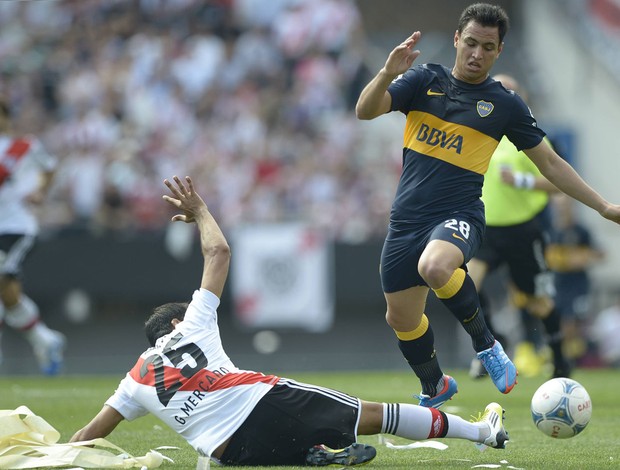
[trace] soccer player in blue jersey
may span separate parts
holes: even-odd
[[[421,52],[414,48],[422,35],[417,30],[390,53],[384,66],[363,90],[355,107],[358,119],[372,119],[392,111],[400,111],[406,116],[402,173],[392,207],[388,231],[381,257],[381,281],[387,304],[386,322],[395,330],[400,350],[421,382],[422,392],[418,397],[422,406],[439,407],[457,392],[456,380],[442,373],[435,350],[433,331],[424,310],[429,289],[447,306],[471,337],[473,348],[501,393],[509,393],[516,383],[517,370],[487,327],[474,283],[466,272],[466,265],[478,248],[485,228],[484,207],[480,199],[484,175],[493,152],[504,135],[533,161],[544,176],[562,191],[599,212],[604,217],[620,224],[620,206],[609,203],[583,181],[570,165],[555,153],[543,139],[545,135],[521,98],[488,76],[492,67],[501,54],[510,19],[500,6],[478,3],[468,6],[462,13],[454,36],[455,62],[452,69],[436,64],[411,65]]]

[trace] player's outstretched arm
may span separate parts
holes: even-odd
[[[399,75],[407,71],[411,66],[414,60],[420,55],[420,51],[412,49],[421,37],[421,33],[417,30],[390,53],[384,66],[362,91],[356,105],[356,115],[359,119],[366,120],[375,118],[390,111],[391,105],[391,96],[387,90],[391,82]]]
[[[102,409],[86,426],[75,433],[70,440],[70,442],[75,442],[86,441],[98,438],[103,438],[110,434],[124,418],[116,409],[108,405],[104,405]]]
[[[560,157],[546,142],[542,141],[540,144],[533,148],[524,150],[526,154],[536,165],[544,176],[561,191],[595,210],[600,213],[603,217],[620,224],[620,205],[612,204],[606,200],[583,180],[570,164]]]
[[[197,224],[201,237],[201,245],[204,261],[201,288],[208,290],[217,296],[221,297],[228,273],[230,260],[230,248],[223,233],[200,195],[195,191],[193,182],[189,176],[185,176],[185,183],[179,177],[173,176],[174,184],[166,179],[164,183],[173,195],[164,195],[163,199],[182,212],[173,216],[171,220]]]

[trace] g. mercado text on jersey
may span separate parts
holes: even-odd
[[[197,381],[196,387],[185,400],[179,409],[179,414],[174,415],[174,419],[181,425],[185,425],[191,414],[203,399],[204,399],[212,384],[229,372],[227,369],[223,367],[214,371],[209,371],[205,370],[202,379]]]

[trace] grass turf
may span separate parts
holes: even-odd
[[[509,395],[501,395],[488,379],[472,380],[462,371],[449,371],[458,381],[460,390],[453,400],[445,404],[441,410],[468,418],[480,411],[491,401],[498,401],[506,410],[506,427],[511,438],[505,450],[487,449],[482,453],[471,442],[452,439],[442,439],[449,449],[441,451],[427,448],[400,450],[387,448],[377,436],[361,436],[359,441],[377,446],[378,456],[363,468],[408,469],[412,468],[443,469],[473,468],[484,464],[488,468],[551,469],[620,468],[620,402],[617,397],[620,389],[620,370],[579,370],[573,377],[587,388],[593,403],[593,415],[590,424],[580,435],[570,439],[558,440],[547,437],[535,429],[530,417],[529,406],[530,398],[543,379],[520,378],[518,384]],[[114,390],[121,377],[101,376],[68,376],[55,378],[37,377],[0,377],[0,409],[13,409],[20,405],[26,405],[34,412],[45,419],[61,433],[61,442],[66,442],[71,435],[99,411],[104,401]],[[410,397],[420,389],[417,380],[407,371],[386,372],[324,373],[282,374],[288,377],[341,390],[367,400],[394,402],[416,402]],[[129,423],[123,422],[107,439],[134,455],[142,455],[150,449],[165,445],[180,447],[180,450],[166,450],[161,452],[175,460],[174,464],[165,463],[163,468],[182,469],[196,468],[197,454],[182,439],[151,416]],[[409,442],[393,436],[383,436],[395,444],[405,444]]]

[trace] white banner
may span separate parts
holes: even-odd
[[[326,331],[332,324],[334,311],[333,264],[333,245],[319,232],[301,224],[278,224],[272,225],[249,226],[236,229],[232,235],[231,290],[237,318],[244,326],[255,328],[302,328],[309,331],[318,332]]]

